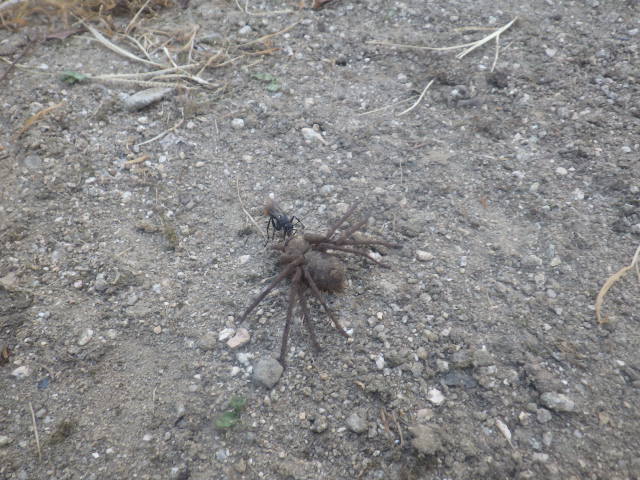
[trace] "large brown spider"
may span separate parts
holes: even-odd
[[[362,256],[379,265],[387,266],[357,248],[378,245],[399,249],[399,245],[384,241],[353,238],[357,231],[364,228],[368,221],[368,215],[340,233],[338,231],[356,210],[356,205],[352,205],[347,211],[324,235],[308,233],[291,238],[282,244],[272,247],[281,251],[279,262],[283,269],[266,288],[247,308],[240,319],[240,323],[244,322],[248,316],[273,289],[283,280],[288,277],[292,278],[289,292],[287,313],[280,354],[278,360],[284,367],[289,332],[295,302],[299,305],[304,326],[307,330],[313,347],[316,352],[320,349],[310,317],[306,294],[307,286],[322,306],[336,328],[343,336],[348,337],[348,335],[326,303],[321,291],[334,292],[343,290],[345,281],[345,266],[334,253],[341,252]]]

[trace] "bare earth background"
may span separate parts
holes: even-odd
[[[106,49],[87,32],[36,44],[0,84],[0,343],[12,351],[0,369],[0,478],[5,479],[317,479],[468,479],[475,478],[640,479],[640,355],[638,281],[633,271],[611,289],[602,309],[608,323],[599,327],[594,316],[594,298],[609,275],[629,263],[640,241],[640,168],[639,5],[637,1],[513,1],[335,0],[318,11],[275,0],[251,4],[247,15],[234,2],[194,0],[187,9],[166,8],[153,18],[143,16],[141,26],[179,32],[200,25],[194,47],[199,51],[241,44],[299,23],[260,46],[280,49],[203,72],[202,78],[227,88],[180,90],[141,111],[127,112],[121,97],[141,89],[133,85],[99,82],[63,83],[58,73],[68,70],[92,75],[152,70]],[[245,207],[262,226],[261,205],[270,192],[311,231],[321,231],[354,201],[373,212],[369,232],[403,244],[401,251],[382,252],[392,268],[382,269],[359,258],[347,257],[349,288],[327,299],[353,337],[350,342],[338,335],[317,304],[311,306],[323,352],[314,357],[300,322],[293,326],[287,368],[273,390],[252,379],[256,362],[279,353],[288,284],[269,296],[247,325],[252,341],[233,350],[218,335],[233,331],[244,308],[277,272],[276,258],[241,208],[236,181]],[[436,47],[471,42],[491,32],[455,30],[467,26],[501,27],[516,17],[518,21],[501,36],[496,72],[490,72],[496,47],[492,41],[459,61],[455,53],[375,46],[371,40]],[[14,61],[27,45],[26,32],[1,30],[0,44],[5,60]],[[20,127],[33,113],[64,101],[18,137]],[[221,428],[219,420],[235,396],[247,402],[226,418],[236,424]],[[431,79],[436,79],[417,107],[401,117]],[[30,404],[34,408],[42,459],[38,458]],[[179,128],[152,142],[133,148],[179,123]],[[112,41],[134,52],[135,46],[115,36]],[[294,13],[258,15],[289,9]]]

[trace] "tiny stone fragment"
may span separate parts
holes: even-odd
[[[31,372],[30,368],[28,366],[24,365],[19,367],[18,367],[11,372],[11,375],[17,379],[21,380],[29,376],[30,376]]]
[[[169,95],[174,90],[171,88],[157,87],[159,88],[152,88],[140,91],[123,99],[125,109],[131,112],[139,110],[159,101]]]
[[[365,420],[356,413],[353,413],[347,418],[346,423],[349,429],[353,432],[358,434],[367,431],[368,427],[366,420]]]
[[[443,449],[443,446],[439,431],[434,426],[422,425],[417,425],[409,428],[409,430],[414,436],[411,442],[413,447],[420,453],[427,455],[434,455]]]
[[[555,411],[560,412],[572,412],[575,408],[575,403],[567,396],[563,394],[554,392],[546,392],[541,395],[541,400],[544,405],[548,408]]]
[[[322,137],[321,133],[312,128],[306,127],[301,129],[301,134],[302,132],[303,137],[307,142],[311,142],[316,141],[326,145],[329,143]]]
[[[227,341],[228,348],[234,349],[238,348],[244,345],[250,341],[250,335],[247,329],[243,328],[239,328],[236,332],[234,336]]]
[[[218,339],[219,341],[223,341],[227,340],[233,336],[235,332],[235,329],[231,328],[226,328],[222,330],[221,330],[219,334]]]
[[[253,371],[253,377],[256,382],[270,389],[274,387],[279,380],[283,372],[283,367],[277,360],[271,357],[267,357],[259,360],[255,365]]]
[[[79,346],[83,346],[87,344],[91,339],[94,333],[93,329],[88,328],[83,331],[78,340],[77,343]]]
[[[433,260],[434,256],[434,255],[429,252],[424,251],[420,250],[416,250],[416,259],[422,262],[425,262]]]
[[[435,388],[433,388],[428,391],[427,398],[429,401],[435,405],[439,405],[443,403],[445,399],[445,398],[441,391]]]
[[[311,425],[311,430],[316,433],[321,433],[327,430],[328,426],[328,423],[326,417],[322,415],[317,415]]]

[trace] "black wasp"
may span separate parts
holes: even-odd
[[[297,216],[289,216],[285,213],[282,210],[273,199],[268,199],[268,200],[264,208],[264,214],[269,216],[267,227],[267,243],[269,239],[269,231],[272,226],[273,230],[271,239],[275,238],[276,231],[283,231],[283,240],[284,240],[295,235],[297,231],[295,227],[297,225],[301,225],[304,229],[304,225]]]

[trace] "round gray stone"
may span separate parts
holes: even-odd
[[[274,387],[279,380],[283,372],[283,367],[277,360],[271,357],[267,357],[259,360],[255,365],[253,371],[253,379],[258,383],[270,389]]]

